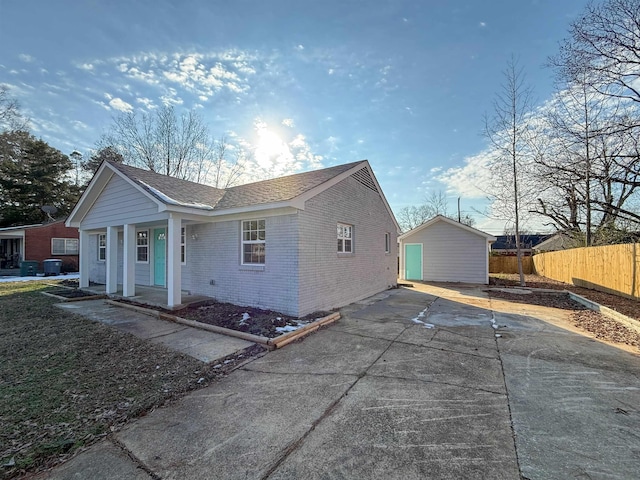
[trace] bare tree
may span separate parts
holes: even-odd
[[[146,113],[139,115],[134,112],[125,113],[115,118],[111,129],[99,143],[99,147],[113,146],[131,164],[167,175],[188,179],[194,171],[193,165],[199,158],[201,146],[207,143],[209,138],[208,130],[201,117],[191,110],[177,117],[173,106],[164,106],[150,114]]]
[[[415,228],[436,216],[441,215],[453,219],[457,219],[457,213],[450,212],[448,206],[448,200],[446,194],[440,190],[426,195],[423,204],[416,206],[407,206],[398,211],[397,218],[402,231],[406,232]],[[472,227],[475,223],[475,219],[468,214],[460,217],[459,222]]]
[[[571,25],[569,38],[562,43],[560,53],[551,59],[551,64],[559,68],[564,76],[573,81],[582,81],[586,71],[588,85],[603,95],[640,102],[640,91],[638,84],[640,73],[640,0],[607,0],[600,4],[588,4],[585,12]]]
[[[80,185],[80,173],[82,169],[82,153],[76,150],[74,150],[69,154],[69,158],[73,164],[73,166],[75,177],[75,184],[76,186]]]
[[[520,285],[525,285],[522,263],[522,252],[520,240],[520,229],[523,212],[521,208],[529,192],[521,180],[526,177],[524,170],[532,163],[534,135],[529,118],[533,110],[532,89],[525,84],[524,73],[513,56],[508,62],[504,75],[504,83],[493,104],[493,114],[485,118],[485,136],[490,142],[494,152],[494,156],[491,166],[492,190],[489,194],[493,201],[493,215],[511,222],[514,228]]]
[[[111,129],[98,143],[98,149],[110,148],[117,151],[127,163],[163,174],[207,184],[220,188],[225,188],[236,183],[244,169],[246,155],[242,150],[232,149],[225,136],[217,141],[212,138],[207,127],[200,116],[193,111],[185,112],[178,116],[172,106],[165,106],[152,113],[137,114],[131,111],[116,117]]]
[[[411,230],[419,226],[429,220],[432,216],[425,206],[426,205],[419,205],[417,206],[413,205],[404,207],[398,211],[397,216],[398,222],[403,233]]]
[[[640,220],[633,206],[640,175],[640,157],[637,146],[640,133],[640,91],[638,87],[640,75],[640,0],[607,0],[600,4],[590,4],[582,15],[571,26],[570,35],[562,44],[559,54],[549,60],[555,70],[560,89],[553,106],[549,131],[554,154],[542,160],[543,171],[552,181],[557,198],[539,199],[538,212],[549,218],[555,226],[583,239],[585,245],[602,244],[616,239],[616,231]]]
[[[0,83],[0,131],[26,131],[28,128],[28,119],[24,117],[20,109],[19,102],[9,94],[9,86]]]

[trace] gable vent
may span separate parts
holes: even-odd
[[[363,168],[358,171],[350,176],[364,186],[375,192],[379,194],[379,192],[372,178],[369,173],[367,168]]]

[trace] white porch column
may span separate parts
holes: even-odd
[[[170,216],[168,220],[167,241],[167,283],[168,297],[167,306],[172,307],[181,304],[181,259],[180,250],[181,228],[181,218],[170,212]]]
[[[135,251],[136,247],[135,226],[134,224],[124,224],[124,234],[123,232],[124,242],[123,251],[124,255],[123,262],[123,297],[131,297],[135,296]]]
[[[118,248],[117,241],[118,240],[117,227],[112,226],[107,227],[106,244],[106,294],[117,293],[117,252]]]
[[[79,272],[80,276],[79,281],[79,288],[87,288],[89,285],[89,262],[90,258],[89,247],[89,235],[87,231],[83,230],[79,230]]]

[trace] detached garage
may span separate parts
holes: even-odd
[[[443,216],[439,215],[410,231],[405,233],[398,238],[400,245],[400,278],[406,280],[416,280],[446,282],[477,283],[488,284],[489,278],[489,256],[490,244],[496,241],[496,237]]]

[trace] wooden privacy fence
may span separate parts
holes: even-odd
[[[489,256],[489,273],[518,273],[517,258],[516,256]],[[525,274],[529,274],[533,273],[533,264],[532,257],[526,256],[522,257],[523,265],[523,271]]]
[[[588,247],[538,254],[533,257],[535,272],[545,277],[582,287],[590,288],[631,298],[640,299],[640,244],[630,244],[612,245],[596,247]]]

